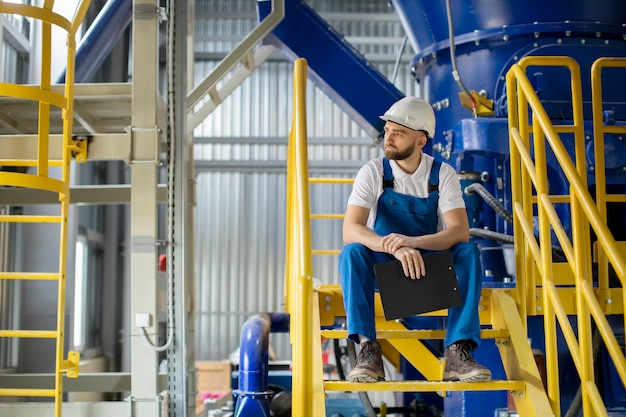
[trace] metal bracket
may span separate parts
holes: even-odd
[[[477,116],[494,116],[494,105],[493,100],[491,100],[477,92],[473,90],[470,93],[475,102],[476,109],[475,110]],[[462,105],[467,108],[472,110],[471,100],[465,92],[459,92],[459,99]]]
[[[130,407],[130,413],[131,417],[135,416],[134,408],[134,404],[139,403],[150,403],[154,402],[157,407],[157,417],[162,417],[167,413],[168,401],[168,392],[164,391],[159,393],[156,397],[150,398],[152,397],[143,398],[132,396],[132,395],[127,398],[128,403]]]
[[[80,353],[76,351],[69,351],[68,354],[68,359],[61,361],[60,368],[61,372],[65,372],[68,378],[77,378],[79,375],[79,371]]]
[[[160,7],[149,4],[136,4],[134,7],[134,13],[135,19],[151,19],[155,17],[155,16],[159,16],[162,12]]]
[[[168,16],[167,11],[165,7],[158,7],[159,24],[160,23],[167,22],[168,20]]]
[[[87,162],[87,156],[88,144],[92,141],[92,136],[81,135],[79,136],[72,136],[71,142],[68,146],[71,151],[72,156],[76,162],[83,163]]]
[[[161,132],[160,126],[157,125],[153,126],[145,126],[143,127],[129,126],[124,130],[129,134],[128,149],[128,155],[124,162],[128,165],[131,165],[137,163],[152,163],[159,165],[160,163],[159,156],[160,143],[159,136]],[[154,150],[151,158],[135,159],[133,148],[135,137],[133,132],[155,132],[157,136],[154,141]]]
[[[135,6],[135,19],[152,19],[154,15],[158,16],[159,23],[167,22],[169,18],[167,11],[165,7],[154,6],[150,4],[139,4]]]

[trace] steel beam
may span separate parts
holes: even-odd
[[[63,377],[63,387],[65,392],[96,392],[109,393],[131,391],[131,374],[126,372],[117,372],[87,373],[81,372],[77,378],[71,378]],[[54,388],[54,374],[36,373],[30,374],[4,374],[0,375],[0,388],[20,388],[43,389],[50,389]],[[166,375],[160,374],[158,378],[159,391],[165,390],[166,385]]]
[[[71,204],[86,205],[103,205],[130,204],[131,198],[131,185],[119,184],[121,185],[76,186],[71,188]],[[4,205],[17,206],[49,204],[53,204],[58,202],[58,196],[44,191],[34,189],[14,188],[0,188],[0,200]],[[157,199],[159,203],[165,203],[167,197],[166,186],[162,184],[157,186]]]

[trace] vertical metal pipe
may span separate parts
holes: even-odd
[[[268,390],[269,382],[269,359],[268,355],[269,337],[271,326],[271,320],[269,314],[259,314],[252,317],[245,322],[242,328],[241,334],[238,390],[234,390],[234,395],[238,398],[234,417],[245,417],[270,416],[269,402],[272,392]]]

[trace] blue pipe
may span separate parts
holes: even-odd
[[[237,399],[234,417],[249,417],[270,416],[269,400],[273,393],[269,389],[269,358],[268,351],[270,331],[279,332],[288,332],[289,319],[287,314],[277,313],[262,313],[254,316],[247,320],[242,327],[241,333],[238,389],[232,392]]]
[[[84,83],[89,82],[107,57],[130,23],[132,18],[132,0],[108,0],[81,40],[77,48],[75,63],[75,83]],[[66,71],[64,70],[56,82],[60,84],[65,82]]]

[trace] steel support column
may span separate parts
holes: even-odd
[[[158,394],[157,374],[158,368],[158,354],[143,338],[142,330],[146,331],[153,343],[157,344],[157,253],[156,249],[157,233],[157,183],[159,132],[157,125],[158,111],[158,21],[159,2],[155,0],[133,0],[133,23],[132,48],[133,52],[132,75],[132,118],[130,130],[131,140],[131,154],[128,162],[131,168],[130,243],[131,283],[131,313],[129,326],[131,330],[131,398],[132,415],[136,417],[151,417],[159,415],[157,398]],[[135,320],[138,313],[146,313],[150,315],[149,325],[144,329],[137,327]]]
[[[171,233],[169,238],[171,278],[173,281],[174,321],[168,323],[168,332],[173,332],[173,342],[168,351],[168,372],[169,416],[195,416],[199,410],[195,410],[196,381],[195,362],[195,312],[192,307],[195,295],[193,215],[195,186],[193,170],[193,137],[187,134],[187,80],[193,80],[193,54],[187,53],[194,47],[190,37],[193,33],[193,1],[176,1],[170,7],[170,23],[174,25],[169,32],[172,37],[168,59],[172,64],[169,69],[172,79],[170,87],[170,144],[174,152],[170,154],[169,167],[174,172],[169,177],[173,188],[169,190],[168,197],[171,220],[167,223]]]

